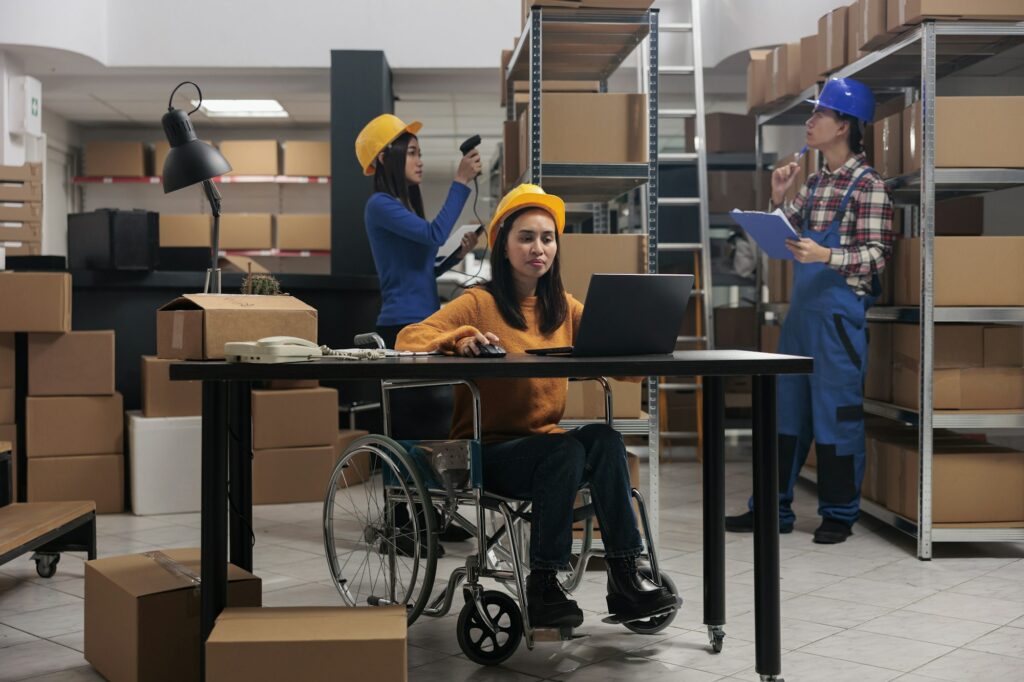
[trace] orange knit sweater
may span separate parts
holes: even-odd
[[[563,324],[547,337],[540,332],[537,318],[535,297],[523,299],[521,305],[528,329],[520,330],[509,326],[502,317],[491,294],[481,287],[473,287],[422,322],[406,326],[397,337],[396,348],[400,350],[423,351],[440,351],[455,355],[458,340],[476,333],[492,332],[499,337],[499,344],[510,354],[523,352],[529,348],[570,346],[574,344],[584,306],[567,293],[569,313]],[[557,425],[564,412],[568,383],[566,378],[536,378],[532,379],[476,379],[481,396],[483,442],[498,442],[531,435],[564,432]],[[466,387],[456,386],[451,438],[462,439],[472,437],[472,398]]]

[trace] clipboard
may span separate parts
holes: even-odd
[[[793,255],[787,248],[784,242],[788,239],[799,240],[800,236],[794,229],[781,210],[777,209],[770,213],[733,209],[728,215],[750,235],[762,250],[772,258],[783,260],[795,260]]]

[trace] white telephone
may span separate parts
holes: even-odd
[[[230,362],[257,363],[267,364],[308,361],[323,356],[322,348],[314,342],[304,339],[286,336],[265,337],[254,342],[231,342],[225,343],[224,349],[226,360]]]

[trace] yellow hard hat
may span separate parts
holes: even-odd
[[[364,175],[374,175],[376,159],[379,154],[398,137],[407,132],[414,135],[422,128],[422,122],[416,121],[407,124],[397,117],[391,114],[382,114],[369,122],[360,132],[355,141],[355,149],[356,155],[363,169]]]
[[[493,248],[502,223],[507,216],[523,208],[534,207],[547,211],[554,218],[559,235],[564,231],[565,223],[565,208],[563,200],[558,196],[546,193],[540,186],[532,184],[521,184],[511,190],[502,198],[488,227],[489,239],[489,245]]]

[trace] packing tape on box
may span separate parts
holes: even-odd
[[[833,16],[834,12],[830,12],[826,17],[826,65],[825,63],[826,70],[829,70],[832,64],[832,43],[833,21]]]
[[[179,350],[183,348],[184,342],[184,326],[185,318],[184,311],[174,311],[172,318],[172,349]]]
[[[182,579],[188,586],[197,587],[201,584],[201,579],[199,575],[186,566],[172,559],[161,551],[144,552],[142,555],[153,560],[162,568],[171,574]]]

